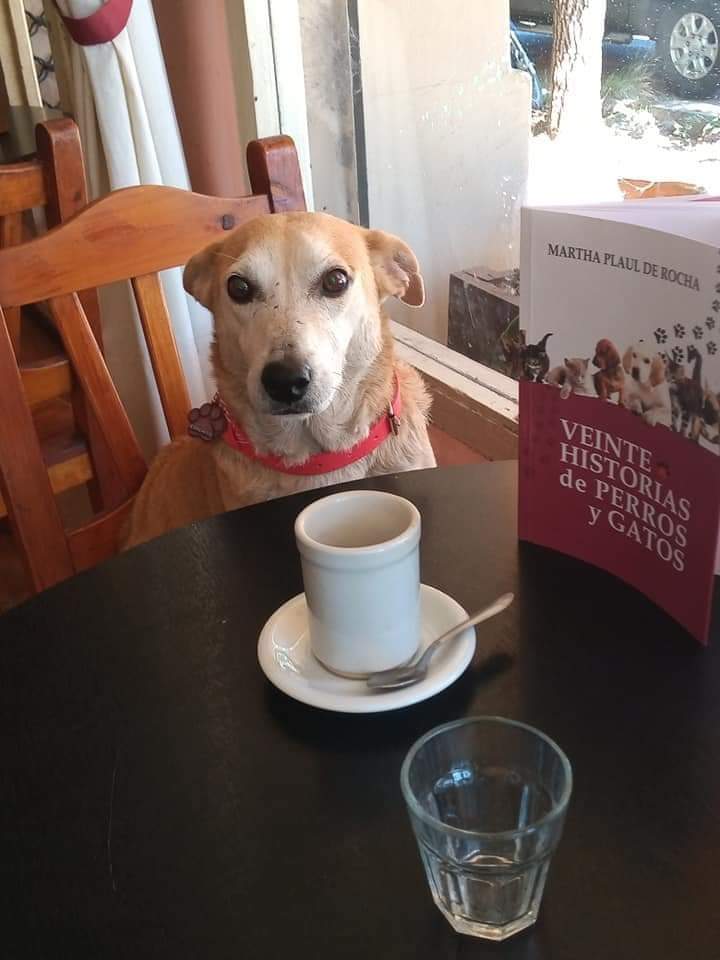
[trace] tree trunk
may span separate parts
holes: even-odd
[[[606,0],[554,0],[554,32],[552,58],[551,93],[548,126],[549,137],[554,138],[559,132],[584,133],[590,127],[599,125],[601,118],[602,43],[604,34],[606,13]]]

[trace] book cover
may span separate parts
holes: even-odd
[[[521,265],[521,321],[525,332],[520,389],[520,461],[519,538],[563,552],[610,571],[648,596],[703,643],[707,642],[720,519],[720,249],[708,239],[720,237],[720,207],[675,200],[580,208],[523,210]]]

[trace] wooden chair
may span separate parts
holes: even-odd
[[[233,199],[214,198],[162,186],[133,187],[116,191],[90,205],[68,221],[32,241],[0,251],[0,465],[0,491],[34,591],[41,590],[112,555],[117,550],[119,533],[146,472],[146,465],[135,436],[111,378],[78,291],[95,288],[121,280],[131,280],[166,420],[172,438],[185,433],[189,399],[158,273],[184,264],[199,249],[256,215],[306,209],[294,143],[285,136],[250,143],[246,152],[253,196]],[[40,450],[6,318],[7,311],[46,300],[73,371],[107,444],[115,472],[124,490],[121,498],[81,528],[65,531],[53,493],[53,484]]]

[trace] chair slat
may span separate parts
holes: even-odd
[[[145,335],[163,409],[171,438],[175,439],[187,433],[187,415],[190,408],[190,400],[174,335],[161,283],[157,272],[132,278],[132,284]]]
[[[35,362],[26,362],[21,365],[20,370],[23,386],[28,404],[32,408],[57,397],[69,395],[72,387],[72,377],[69,362],[64,356],[58,356]]]
[[[0,493],[7,505],[13,533],[20,547],[33,588],[39,591],[71,575],[73,567],[69,548],[43,459],[29,408],[24,397],[21,379],[2,311],[0,307],[0,382],[2,386],[2,415],[0,419]]]
[[[88,323],[77,294],[70,294],[65,296],[50,298],[49,303],[57,328],[88,403],[102,431],[119,476],[130,492],[137,492],[146,473],[146,465],[128,418]]]
[[[91,204],[65,224],[28,243],[0,252],[0,305],[16,306],[60,296],[91,287],[98,287],[135,276],[183,265],[198,250],[216,240],[221,229],[231,229],[258,215],[269,212],[269,202],[266,196],[231,199],[208,197],[175,188],[159,186],[142,186],[118,190]]]
[[[42,170],[40,163],[36,159],[10,165],[0,166],[0,217],[13,213],[19,213],[25,210],[45,205],[46,196]]]
[[[56,495],[67,490],[73,489],[91,480],[93,476],[93,469],[89,455],[85,452],[68,459],[63,459],[48,467],[48,474],[52,492]],[[0,496],[0,520],[8,515],[7,507],[4,501]]]

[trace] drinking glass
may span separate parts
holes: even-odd
[[[401,773],[402,789],[434,901],[455,931],[495,941],[503,940],[533,924],[537,917],[550,862],[559,841],[572,786],[571,764],[559,746],[543,733],[522,723],[497,717],[477,717],[449,723],[432,730],[415,743],[404,760]]]

